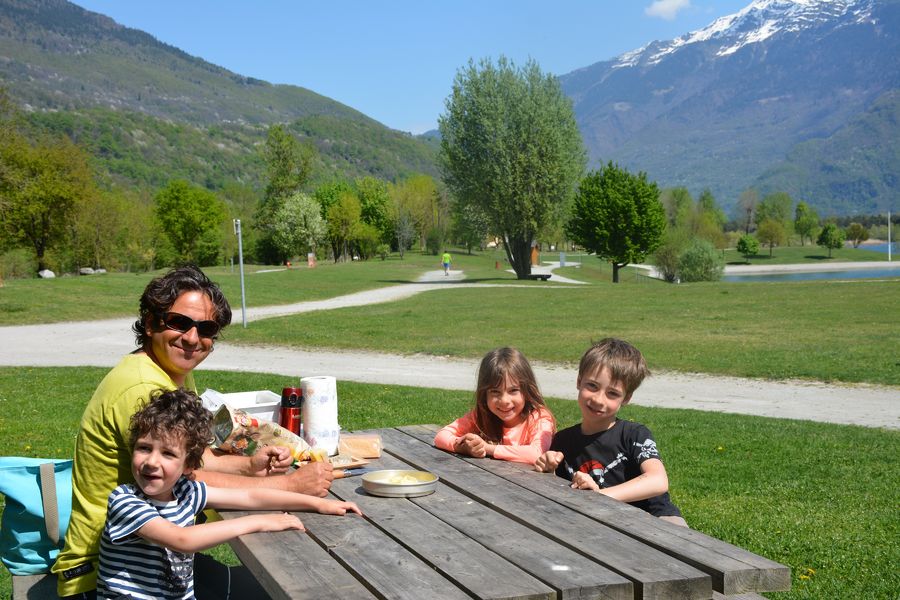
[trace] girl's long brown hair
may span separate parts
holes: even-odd
[[[487,402],[489,390],[501,387],[507,378],[517,383],[525,400],[523,414],[527,419],[533,411],[543,408],[545,403],[530,364],[524,355],[515,348],[505,347],[492,350],[484,356],[479,366],[475,399],[475,421],[484,440],[499,444],[502,438],[502,422],[489,410]]]

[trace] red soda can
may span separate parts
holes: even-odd
[[[303,399],[302,394],[302,389],[298,387],[286,387],[282,389],[280,412],[280,426],[299,436],[301,433],[301,408]]]

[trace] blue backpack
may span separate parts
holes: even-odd
[[[71,513],[72,483],[72,460],[65,460],[13,457],[0,457],[0,491],[5,497],[5,505],[0,523],[0,559],[13,575],[31,575],[49,572],[63,544]]]

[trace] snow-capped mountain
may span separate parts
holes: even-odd
[[[900,165],[884,156],[900,156],[896,118],[890,132],[890,118],[876,124],[877,135],[859,141],[866,151],[845,147],[859,137],[847,133],[862,121],[872,128],[868,113],[874,110],[883,117],[900,98],[900,0],[756,0],[737,13],[717,19],[708,26],[670,41],[657,42],[560,77],[564,90],[573,99],[576,115],[594,164],[611,160],[633,169],[645,171],[663,186],[685,185],[696,195],[707,186],[724,206],[732,204],[743,189],[755,184],[764,192],[783,190],[833,213],[890,208],[900,192]],[[831,171],[824,177],[809,155],[826,152],[821,159]],[[841,156],[855,155],[853,166],[841,164]],[[802,170],[784,163],[802,158]],[[836,139],[842,140],[840,148],[831,147]]]
[[[760,43],[780,32],[800,32],[848,16],[841,24],[863,23],[871,19],[872,0],[859,1],[855,0],[757,0],[737,13],[719,18],[707,27],[684,35],[669,42],[657,46],[648,52],[648,46],[621,56],[613,68],[639,64],[648,65],[658,64],[667,56],[690,44],[709,42],[719,45],[714,54],[719,57],[732,54],[749,44]]]

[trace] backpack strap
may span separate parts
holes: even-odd
[[[41,486],[41,492],[45,524],[48,535],[55,545],[59,545],[59,521],[56,489],[55,480],[55,463],[51,462],[47,462],[39,465],[39,474]]]

